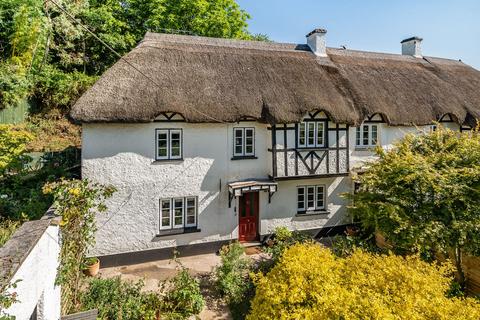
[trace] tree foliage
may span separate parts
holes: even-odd
[[[10,125],[0,125],[0,178],[2,178],[6,173],[19,170],[26,159],[26,150],[27,144],[34,138],[29,132],[22,130],[18,130],[14,127]]]
[[[452,268],[449,264],[439,265],[428,264],[416,256],[403,257],[392,255],[376,255],[357,250],[347,258],[336,258],[331,251],[317,244],[297,244],[287,249],[276,266],[266,275],[258,275],[256,281],[256,293],[247,320],[262,319],[433,319],[473,319],[478,319],[480,315],[480,303],[472,298],[448,298],[446,294],[450,288]]]
[[[109,67],[119,58],[68,16],[52,2],[39,0],[5,0],[0,3],[0,106],[16,105],[22,99],[35,98],[43,109],[59,108],[66,111],[85,90]],[[214,37],[247,39],[267,41],[266,35],[251,35],[247,29],[248,14],[238,6],[235,0],[127,0],[123,1],[103,0],[54,0],[80,22],[89,27],[94,33],[122,55],[132,49],[143,37],[147,31],[160,32],[172,32]]]
[[[480,255],[480,135],[476,132],[465,132],[461,133],[439,127],[437,131],[421,135],[408,135],[388,151],[378,150],[379,161],[372,163],[366,172],[358,177],[361,186],[359,191],[354,196],[351,213],[367,227],[375,228],[384,234],[397,250],[405,252],[420,252],[427,255],[439,251],[445,253],[453,249],[456,253],[457,268],[461,268],[461,252],[467,252],[474,255]]]

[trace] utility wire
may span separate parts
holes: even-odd
[[[72,14],[54,0],[45,0],[45,3],[50,2],[52,3],[65,14],[74,22],[81,26],[85,30],[90,34],[103,45],[118,57],[118,58],[126,63],[135,70],[149,80],[154,84],[160,89],[163,89],[161,85],[153,79],[147,75],[130,62],[114,49],[99,37],[80,21],[75,18]],[[217,119],[203,112],[192,106],[190,106],[191,109],[204,116],[216,122],[223,123],[227,123],[227,122]]]

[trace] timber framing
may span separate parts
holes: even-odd
[[[293,125],[281,124],[273,125],[267,129],[271,131],[271,146],[268,150],[272,155],[272,174],[271,178],[275,180],[283,180],[343,176],[348,175],[349,169],[349,125],[335,123],[323,112],[318,111],[313,113],[309,113],[302,121],[306,123],[322,123],[323,132],[321,135],[323,138],[323,142],[314,146],[304,145],[299,145],[299,122]],[[304,134],[304,139],[308,139],[306,128]],[[315,130],[315,135],[320,134]],[[319,139],[317,135],[314,139]],[[278,142],[280,138],[281,143]]]

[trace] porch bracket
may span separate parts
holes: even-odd
[[[228,207],[231,208],[231,203],[234,197],[234,193],[229,190],[229,198]]]

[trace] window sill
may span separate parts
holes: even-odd
[[[295,216],[297,217],[314,216],[325,216],[331,213],[329,212],[331,211],[323,210],[317,210],[313,211],[298,211]]]
[[[258,159],[258,157],[254,156],[234,156],[230,159],[233,160],[245,160],[254,159]]]
[[[199,229],[196,227],[185,227],[187,228],[182,228],[166,230],[160,230],[156,237],[164,237],[174,235],[184,234],[201,232],[201,229]]]
[[[378,146],[355,146],[355,151],[367,151],[374,152],[377,147]]]
[[[323,145],[320,145],[316,146],[299,146],[295,149],[302,150],[328,150],[329,148],[327,146]]]
[[[178,158],[180,159],[154,159],[156,160],[152,161],[152,164],[155,164],[169,162],[181,162],[185,159],[182,158]]]

